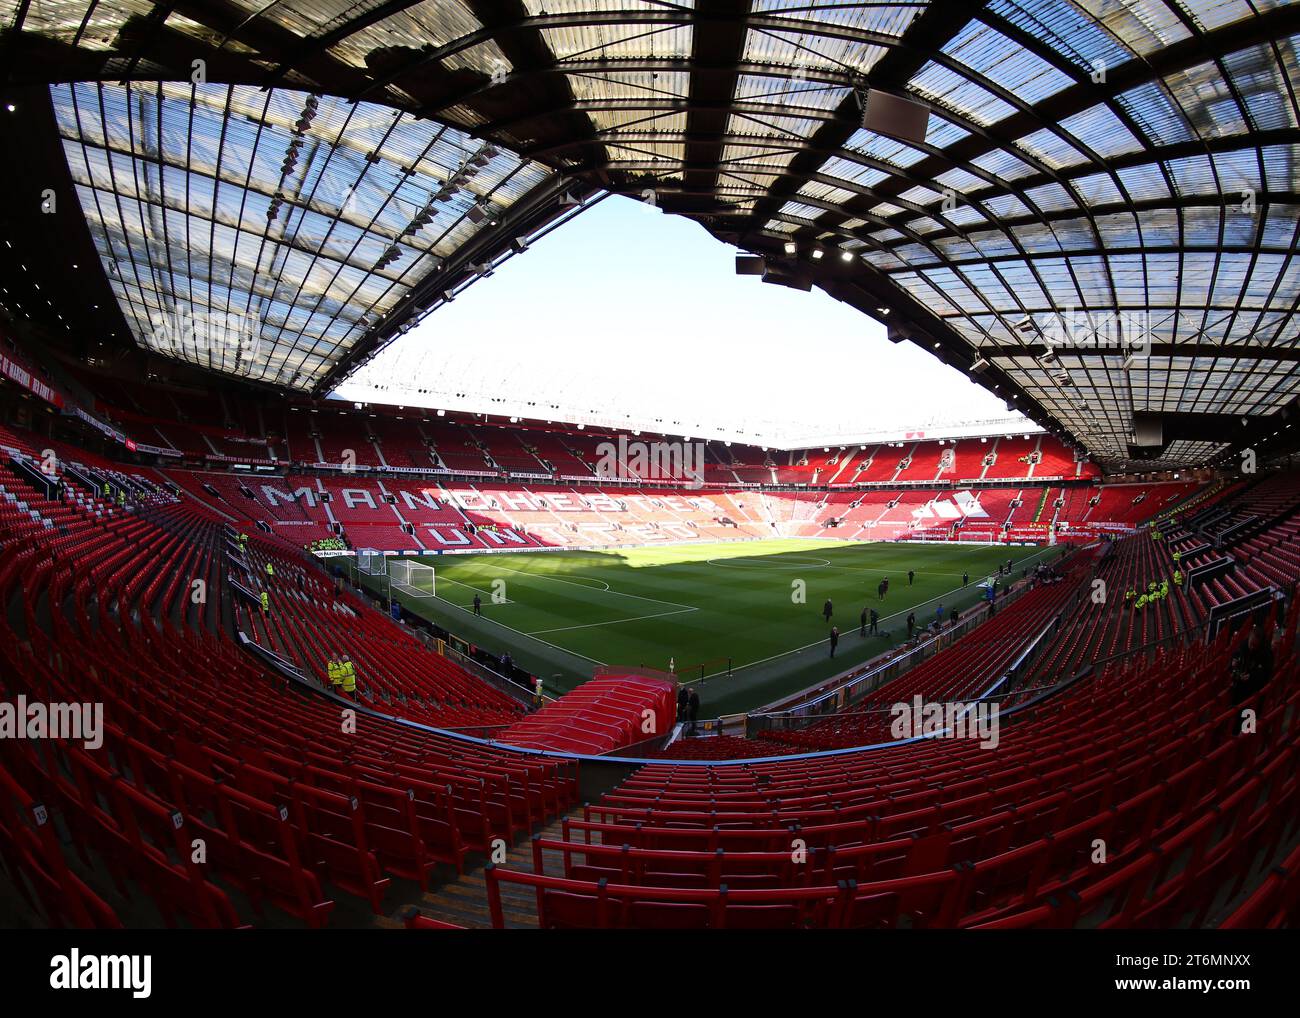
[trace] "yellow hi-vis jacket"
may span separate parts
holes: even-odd
[[[270,561],[267,561],[265,569],[267,576],[274,576],[274,572],[273,565]]]
[[[269,609],[269,594],[264,591],[260,594],[260,599],[262,610],[265,611]]]
[[[344,691],[350,693],[355,691],[356,687],[356,678],[354,664],[350,661],[346,661],[341,664],[342,674],[342,686]]]
[[[337,662],[330,660],[327,664],[327,671],[329,682],[331,686],[338,686],[341,682],[342,678],[340,668]]]

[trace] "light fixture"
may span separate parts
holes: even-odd
[[[842,251],[840,256],[842,261],[847,262],[851,262],[854,256],[853,252],[846,250]]]
[[[784,245],[784,252],[788,255],[795,255],[797,252],[797,245],[792,241],[787,241]]]

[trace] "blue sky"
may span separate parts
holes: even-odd
[[[734,274],[735,249],[716,241],[695,223],[631,199],[612,196],[561,227],[441,308],[340,387],[336,395],[352,400],[567,419],[582,411],[616,416],[628,426],[699,438],[739,431],[761,443],[786,446],[841,435],[1011,417],[1001,401],[910,343],[891,344],[879,324],[818,290],[803,293]]]

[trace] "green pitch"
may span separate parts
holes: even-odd
[[[979,584],[1010,557],[1016,561],[1015,575],[1032,562],[1057,556],[1058,549],[931,545],[793,539],[600,551],[426,556],[417,559],[436,568],[436,597],[415,597],[394,588],[393,595],[407,607],[495,654],[508,649],[517,665],[544,678],[548,690],[565,691],[590,678],[595,665],[642,666],[667,671],[671,660],[680,679],[699,681],[704,716],[747,711],[799,690],[877,655],[906,636],[905,616],[914,608],[919,627],[932,622],[939,602],[947,614],[980,600]],[[863,607],[876,607],[884,635],[860,637],[859,622]],[[831,624],[839,627],[841,637],[835,658],[830,658],[828,636]],[[891,583],[885,602],[877,600],[877,583],[886,575]],[[833,618],[825,623],[822,612],[826,599],[833,601]],[[474,595],[480,596],[482,616],[473,615]],[[908,587],[907,570],[916,570],[914,584]],[[962,571],[969,572],[969,586],[962,587]]]

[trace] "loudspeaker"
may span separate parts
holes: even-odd
[[[811,291],[812,285],[811,275],[803,271],[797,271],[782,265],[767,265],[762,275],[762,281],[788,287],[807,292]]]
[[[914,144],[923,143],[926,136],[930,109],[924,104],[870,88],[865,95],[862,125],[864,129]]]
[[[1133,444],[1138,446],[1153,447],[1160,447],[1164,446],[1163,431],[1163,417],[1159,414],[1147,411],[1136,411],[1132,418]]]

